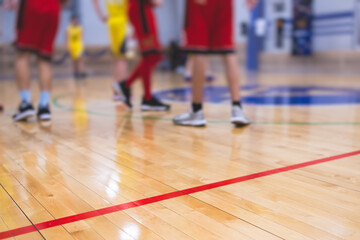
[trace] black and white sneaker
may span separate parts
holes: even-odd
[[[17,112],[12,117],[14,121],[25,121],[30,118],[35,116],[35,111],[31,103],[26,103],[28,102],[23,101],[20,105]]]
[[[40,105],[37,113],[37,116],[38,120],[43,121],[47,121],[51,120],[51,114],[49,106],[48,105],[46,106],[41,106],[40,108]]]
[[[204,117],[204,113],[203,110],[200,110],[196,112],[194,112],[192,108],[188,111],[188,112],[181,115],[177,116],[174,118],[173,119],[173,123],[176,125],[187,126],[200,127],[205,126],[207,122]]]
[[[245,126],[250,124],[250,122],[245,115],[245,113],[242,107],[238,106],[234,105],[236,106],[232,106],[232,113],[230,121],[238,127]]]
[[[131,89],[126,86],[126,82],[124,81],[123,81],[119,83],[118,82],[113,84],[113,87],[115,92],[127,106],[130,109],[132,109],[132,106],[130,98],[131,98]]]
[[[163,103],[156,98],[154,97],[153,97],[149,100],[145,100],[145,98],[143,98],[141,106],[141,110],[144,111],[166,111],[170,110],[170,105],[166,104]]]

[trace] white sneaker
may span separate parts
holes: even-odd
[[[200,127],[201,126],[205,126],[207,122],[205,121],[203,110],[198,110],[200,111],[194,112],[191,108],[187,113],[177,116],[174,118],[173,117],[173,122],[175,125],[190,126]]]
[[[246,117],[243,109],[239,106],[232,106],[232,115],[230,120],[231,122],[232,123],[239,126],[244,126],[250,124],[250,122]]]

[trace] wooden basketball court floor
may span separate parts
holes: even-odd
[[[172,111],[165,113],[143,113],[139,111],[141,84],[135,85],[134,110],[131,114],[124,107],[111,101],[111,76],[90,76],[86,81],[77,83],[68,78],[54,80],[52,100],[53,119],[50,126],[42,125],[35,121],[27,123],[12,123],[11,116],[19,103],[14,81],[0,81],[0,102],[6,107],[0,118],[0,239],[161,239],[195,239],[199,240],[222,239],[254,239],[258,240],[287,239],[296,240],[321,239],[325,240],[336,239],[360,240],[360,104],[332,104],[280,105],[245,104],[246,111],[253,124],[244,128],[235,128],[229,123],[230,109],[227,103],[214,104],[207,103],[205,108],[208,125],[204,128],[175,127],[171,121],[172,117],[187,110],[188,104],[172,101]],[[343,89],[360,90],[359,74],[305,73],[260,73],[256,80],[258,89],[276,86],[316,86],[309,91],[310,95],[330,95],[320,87]],[[186,87],[179,76],[157,72],[154,85],[157,91]],[[294,91],[278,93],[284,98],[299,94]],[[214,86],[226,86],[221,74]],[[34,101],[37,96],[37,82],[32,83]],[[249,95],[249,89],[244,89],[244,96]]]

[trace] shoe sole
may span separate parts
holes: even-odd
[[[154,107],[146,105],[142,105],[141,108],[142,111],[168,111],[171,109],[168,107]]]
[[[244,123],[234,122],[232,123],[236,126],[234,127],[245,127],[251,124],[249,123]]]
[[[43,121],[47,121],[51,120],[51,114],[43,114],[40,116],[38,116],[38,120]]]
[[[184,126],[198,127],[202,127],[206,126],[207,122],[206,120],[199,120],[195,121],[189,121],[179,122],[173,121],[173,122],[175,125]]]
[[[15,121],[23,121],[29,119],[27,118],[31,118],[35,116],[35,110],[28,110],[24,112],[19,114],[14,118],[12,119]]]
[[[250,121],[246,120],[232,119],[231,118],[231,123],[237,126],[238,127],[246,126],[250,124]]]

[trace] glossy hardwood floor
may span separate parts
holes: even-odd
[[[68,78],[55,79],[53,88],[52,121],[50,126],[36,122],[13,123],[11,117],[19,102],[14,81],[0,81],[0,101],[6,109],[0,116],[0,234],[15,229],[66,217],[73,216],[69,223],[35,228],[29,231],[21,230],[12,239],[168,239],[227,240],[252,239],[256,240],[295,239],[339,239],[360,240],[360,155],[356,154],[326,162],[197,192],[173,197],[145,205],[139,203],[134,207],[86,218],[74,217],[79,214],[181,190],[287,166],[360,150],[360,104],[303,104],[297,105],[245,104],[246,111],[253,124],[245,128],[235,128],[229,123],[230,109],[226,103],[206,104],[205,109],[208,125],[204,128],[175,127],[171,121],[172,117],[187,110],[188,104],[172,102],[172,110],[167,113],[142,113],[139,109],[141,86],[138,82],[134,87],[134,111],[130,114],[123,106],[112,102],[111,76],[91,77],[81,83]],[[243,76],[248,85],[256,83],[257,95],[261,97],[262,89],[277,86],[297,87],[312,86],[307,95],[328,95],[332,88],[360,90],[359,74],[347,75],[319,73],[263,73],[256,76]],[[155,76],[154,88],[158,91],[186,87],[180,76],[159,72]],[[280,94],[284,97],[299,94],[296,90],[270,94]],[[220,72],[214,86],[226,86]],[[32,86],[34,103],[37,98],[37,83],[33,82]],[[243,90],[244,96],[252,95],[251,88]]]

